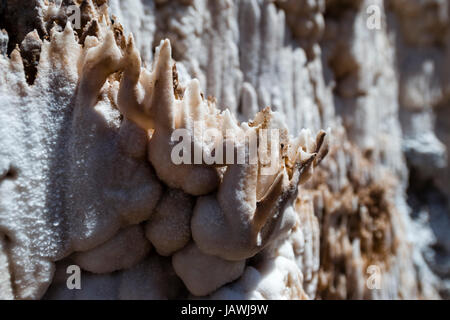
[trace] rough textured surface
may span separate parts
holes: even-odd
[[[112,23],[104,1],[64,1],[60,11],[43,1],[0,1],[0,77],[0,155],[0,294],[0,298],[40,299],[50,285],[46,298],[164,298],[187,297],[186,292],[164,255],[182,255],[192,237],[198,243],[200,256],[208,253],[234,260],[246,259],[244,269],[206,289],[201,280],[188,284],[192,274],[181,277],[193,294],[211,294],[211,298],[280,299],[326,298],[341,299],[450,298],[450,250],[449,227],[450,171],[447,150],[450,145],[449,82],[449,7],[445,0],[301,0],[191,0],[155,1],[133,0],[109,1]],[[331,127],[330,154],[316,170],[311,181],[302,186],[279,216],[287,230],[274,223],[266,244],[255,248],[252,237],[230,242],[226,251],[220,240],[214,245],[206,231],[225,232],[246,233],[254,223],[246,220],[254,211],[252,205],[234,214],[220,198],[223,172],[210,168],[174,169],[152,149],[164,154],[169,144],[164,130],[173,130],[164,112],[151,111],[157,101],[178,111],[202,104],[232,111],[218,118],[247,121],[269,105],[294,136],[301,135],[305,127],[313,132]],[[134,267],[111,274],[96,275],[83,272],[84,289],[78,292],[66,290],[65,260],[58,262],[55,277],[53,263],[78,250],[74,257],[92,254],[106,260],[102,272],[118,268],[102,252],[112,246],[119,256],[124,244],[114,245],[122,229],[145,222],[145,233],[156,249]],[[74,31],[67,23],[66,5],[80,4],[82,28]],[[253,192],[239,192],[239,174],[229,180],[234,199],[254,199]],[[367,24],[371,4],[380,9],[380,29],[370,29]],[[368,282],[373,265],[381,271],[381,289],[369,289]],[[209,213],[216,217],[205,231],[196,226],[194,218]],[[171,54],[177,65],[173,69],[167,45],[166,37],[171,41]],[[167,82],[161,91],[153,81],[154,77]],[[157,127],[148,147],[149,136],[144,129]],[[251,167],[237,169],[251,177]],[[165,187],[179,188],[199,199]],[[186,257],[194,265],[196,255]],[[131,31],[135,39],[126,38]]]
[[[245,260],[237,261],[228,261],[216,256],[205,254],[198,248],[196,244],[192,243],[182,250],[173,255],[172,261],[174,269],[177,274],[184,282],[189,291],[196,296],[205,296],[213,292],[224,285],[235,280],[241,276],[245,267]]]
[[[98,101],[92,101],[89,90],[102,87],[103,83],[94,84],[85,69],[85,79],[79,79],[78,73],[84,74],[77,65],[68,62],[82,60],[83,50],[76,40],[71,27],[67,26],[63,32],[54,31],[50,42],[43,42],[37,77],[32,87],[26,83],[21,56],[17,50],[13,51],[10,59],[1,56],[0,63],[4,72],[0,80],[0,98],[3,110],[0,120],[0,137],[3,147],[0,155],[4,173],[0,187],[0,222],[3,232],[10,240],[9,251],[12,276],[16,295],[23,298],[34,298],[42,295],[52,276],[53,268],[50,262],[65,257],[73,251],[88,250],[111,238],[123,226],[139,223],[147,219],[156,205],[161,193],[161,186],[148,163],[144,160],[146,145],[144,140],[135,139],[137,131],[133,136],[122,131],[133,130],[132,126],[121,126],[120,115],[111,105],[107,92],[108,84]],[[130,154],[120,146],[120,140],[129,137],[133,144],[141,142],[142,155]],[[95,53],[91,51],[85,58],[84,68],[89,68],[90,59],[95,59]],[[89,84],[89,89],[74,91],[79,80],[79,87]],[[112,34],[105,33],[105,42],[114,41]],[[96,99],[99,93],[93,92]]]
[[[6,251],[6,244],[4,239],[0,237],[0,300],[9,300],[14,298],[12,290],[10,275],[8,257]]]
[[[149,241],[145,238],[143,229],[140,225],[136,225],[124,229],[120,231],[112,238],[106,242],[88,251],[75,253],[72,258],[76,265],[87,271],[94,273],[108,273],[123,269],[127,269],[132,267],[145,258],[149,252],[151,247]]]
[[[66,270],[69,265],[73,265],[73,261],[69,259],[65,259],[57,263],[55,275],[51,286],[44,296],[44,299],[57,300],[115,300],[119,299],[123,300],[148,299],[164,300],[184,297],[187,295],[181,282],[175,274],[169,260],[156,255],[150,255],[149,257],[137,265],[131,268],[117,272],[104,274],[94,274],[87,272],[83,272],[81,286],[81,290],[69,290],[66,285],[68,276]]]
[[[191,233],[190,224],[193,207],[195,203],[194,199],[188,195],[178,190],[167,190],[160,201],[154,213],[146,225],[146,235],[160,255],[169,256],[186,246],[191,238]]]

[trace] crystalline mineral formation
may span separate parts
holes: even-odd
[[[450,297],[450,173],[447,149],[450,145],[450,68],[450,9],[446,1],[432,0],[153,0],[0,0],[0,299],[384,299],[437,299]],[[69,290],[67,270],[81,269],[82,290]],[[263,134],[277,132],[275,144]]]

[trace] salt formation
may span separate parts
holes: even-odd
[[[158,253],[163,256],[169,256],[186,246],[191,238],[191,231],[190,224],[193,208],[195,204],[194,198],[179,190],[167,190],[162,197],[157,207],[147,223],[145,228],[146,236],[151,242]]]
[[[202,295],[223,299],[324,299],[429,298],[448,297],[449,244],[448,233],[449,165],[446,149],[450,144],[448,129],[448,3],[440,0],[328,0],[299,1],[291,0],[183,0],[175,1],[110,0],[62,1],[61,9],[44,0],[2,1],[0,8],[0,80],[0,184],[0,299],[35,299],[39,298],[156,299],[185,298]],[[256,166],[199,164],[174,166],[170,160],[171,134],[178,127],[192,133],[193,149],[205,147],[191,131],[194,118],[212,129],[232,128],[238,132],[250,130],[264,122],[301,139],[287,138],[286,146],[301,141],[301,155],[279,149],[289,157],[301,160],[298,167],[290,160],[278,164],[276,174],[262,178]],[[82,266],[83,291],[66,289],[66,268],[73,263]],[[327,149],[306,133],[331,127],[330,154],[317,166]],[[67,6],[80,6],[81,29],[70,26]],[[369,6],[379,8],[380,28],[368,28]],[[373,272],[380,272],[380,288],[373,288]],[[208,284],[201,276],[209,271],[214,266]]]
[[[176,275],[173,270],[170,259],[151,254],[138,264],[128,269],[118,271],[113,273],[95,274],[83,271],[82,275],[81,290],[68,290],[66,284],[68,277],[66,271],[68,267],[74,263],[70,258],[57,262],[53,281],[45,296],[46,299],[80,300],[93,299],[108,300],[157,299],[175,299],[186,295],[184,287],[181,281]]]
[[[1,239],[0,246],[0,293],[0,299],[3,300],[9,300],[14,298],[11,286],[11,282],[9,270],[8,260],[8,256],[7,255],[6,256],[4,239]]]
[[[23,58],[17,48],[12,52],[11,58],[3,57],[1,62],[6,72],[1,82],[2,96],[9,111],[2,118],[2,139],[11,149],[4,149],[2,159],[7,159],[5,179],[2,183],[2,226],[7,237],[7,255],[12,277],[11,286],[16,298],[40,298],[52,280],[54,269],[53,262],[66,257],[76,250],[71,259],[85,270],[95,273],[105,273],[131,268],[145,258],[150,247],[139,224],[149,219],[162,195],[162,186],[156,176],[167,186],[181,189],[192,195],[203,195],[220,188],[218,196],[227,202],[234,189],[244,194],[235,205],[259,206],[256,212],[249,211],[247,219],[254,219],[255,228],[234,230],[236,240],[248,237],[249,241],[238,262],[226,261],[234,247],[228,249],[229,254],[214,255],[200,250],[184,241],[176,247],[173,262],[175,271],[194,295],[206,295],[240,276],[244,270],[246,261],[280,236],[289,232],[291,226],[277,227],[287,211],[300,181],[305,182],[326,152],[322,151],[325,133],[319,135],[316,142],[307,134],[295,141],[285,135],[280,148],[282,154],[273,177],[266,181],[258,177],[262,165],[228,165],[223,172],[214,166],[201,164],[175,166],[170,159],[172,146],[171,134],[175,128],[192,128],[195,121],[203,121],[223,131],[228,128],[238,131],[255,130],[270,125],[275,114],[268,109],[251,124],[239,124],[228,111],[218,112],[213,103],[202,98],[197,80],[191,80],[182,92],[182,97],[176,98],[170,43],[164,40],[157,51],[152,71],[141,70],[139,53],[135,50],[132,36],[126,42],[121,33],[112,34],[122,28],[105,17],[106,5],[97,10],[89,26],[96,25],[94,35],[81,35],[85,43],[80,44],[70,22],[59,32],[57,25],[50,30],[50,39],[42,41],[36,31],[29,33],[22,44],[35,43],[40,50],[34,85],[27,84]],[[211,261],[217,261],[216,275],[209,281],[191,277],[189,269],[204,266],[211,267]],[[194,209],[195,225],[204,219],[205,209]],[[147,225],[149,238],[161,248],[149,221]],[[207,247],[214,239],[199,239],[193,238],[200,248]],[[241,182],[235,179],[259,179],[239,190]],[[10,87],[19,89],[18,96],[9,95]],[[188,216],[180,230],[190,229]],[[28,136],[24,145],[19,143],[24,134]],[[143,86],[143,97],[139,96],[139,85]],[[240,267],[228,269],[225,265],[236,265]],[[42,126],[47,130],[40,130],[35,126]],[[161,202],[157,210],[163,209]],[[203,289],[197,286],[211,286]]]
[[[173,266],[175,271],[184,282],[191,293],[197,296],[205,296],[213,292],[222,286],[239,278],[244,271],[245,265],[245,260],[235,261],[228,261],[216,256],[203,253],[196,244],[193,243],[176,253],[173,257]]]
[[[74,254],[73,257],[74,263],[87,271],[94,273],[106,273],[113,272],[117,270],[127,269],[135,265],[146,257],[149,252],[151,247],[149,242],[145,238],[143,227],[135,225],[121,230],[111,239],[89,251],[79,252]]]

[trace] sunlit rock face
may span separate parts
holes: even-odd
[[[450,249],[448,200],[450,196],[447,148],[450,144],[448,94],[448,5],[446,1],[352,0],[345,1],[183,0],[162,1],[122,0],[4,1],[0,7],[0,140],[0,299],[165,299],[207,297],[217,299],[431,299],[449,296]],[[282,144],[274,149],[283,156],[270,176],[262,175],[263,157],[251,165],[173,164],[171,133],[184,128],[193,140],[193,148],[211,151],[193,130],[194,122],[223,133],[229,130],[238,136],[273,128],[282,132]],[[77,264],[82,270],[83,290],[68,290],[66,268]],[[80,21],[72,19],[79,7]],[[238,144],[236,150],[249,151]]]

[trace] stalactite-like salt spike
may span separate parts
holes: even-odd
[[[65,26],[63,33],[64,33],[64,36],[73,38],[75,40],[74,32],[72,31],[74,31],[72,27],[72,23],[69,21],[68,21]]]
[[[56,51],[61,57],[65,56],[69,56],[74,52],[69,52],[74,49],[74,45],[78,47],[77,41],[75,37],[71,22],[67,22],[62,32],[57,31],[58,26],[54,25],[51,31],[51,48],[57,48],[57,50],[51,50],[54,52]],[[36,31],[36,37],[40,38],[39,37]]]
[[[308,129],[302,129],[299,135],[298,140],[299,145],[304,146],[307,152],[314,152],[315,147],[315,143],[312,138],[311,135],[311,131]]]
[[[315,145],[314,153],[307,153],[300,149],[299,155],[299,159],[296,165],[299,169],[299,175],[298,184],[302,184],[306,182],[312,176],[314,167],[318,166],[323,159],[327,154],[329,149],[328,144],[328,137],[327,133],[322,129],[317,135]]]
[[[16,48],[12,51],[10,61],[9,59],[10,69],[14,73],[17,78],[17,88],[21,95],[26,93],[27,86],[23,61],[20,51],[18,44],[17,46],[16,44]]]
[[[323,129],[316,135],[315,147],[312,153],[305,151],[301,148],[301,144],[310,145],[310,150],[313,146],[307,141],[311,140],[309,136],[309,132],[302,131],[302,139],[298,139],[294,145],[294,148],[297,148],[297,159],[294,165],[294,173],[292,183],[296,185],[298,184],[302,184],[309,180],[313,173],[313,168],[319,165],[328,152],[328,137],[327,133]]]
[[[17,44],[16,47],[12,52],[11,55],[11,60],[10,58],[11,65],[16,72],[24,74],[23,60],[21,56],[19,47]]]
[[[67,22],[64,28],[64,30],[60,31],[55,27],[51,30],[51,39],[49,43],[45,41],[41,46],[40,61],[37,67],[37,79],[43,79],[51,73],[63,73],[66,78],[77,82],[79,77],[79,69],[77,64],[81,62],[80,56],[82,53],[82,49],[77,40],[71,23]],[[39,35],[36,33],[35,38]]]
[[[316,153],[312,154],[307,153],[301,150],[300,153],[302,155],[296,163],[294,167],[294,173],[292,181],[292,186],[295,186],[300,185],[308,181],[312,174],[312,169],[317,155]]]
[[[227,130],[232,130],[238,132],[236,131],[240,130],[239,126],[238,126],[236,121],[229,110],[230,109],[226,109],[222,114],[223,115],[222,122],[222,133],[225,138],[226,136]]]
[[[122,62],[124,69],[122,78],[120,82],[120,86],[118,96],[118,105],[119,109],[124,116],[133,121],[142,128],[146,130],[154,128],[154,123],[152,118],[145,109],[141,102],[139,104],[139,92],[140,86],[139,82],[141,71],[141,60],[140,55],[134,44],[134,39],[131,34],[128,39],[125,55]]]
[[[129,83],[134,86],[138,83],[140,75],[141,69],[141,60],[140,55],[134,44],[134,38],[132,34],[130,34],[128,39],[127,44],[124,60],[124,67],[123,78]]]
[[[90,48],[85,57],[80,85],[80,92],[83,94],[81,103],[91,106],[94,104],[101,89],[109,75],[119,70],[121,66],[121,53],[115,42],[114,36],[112,31],[108,30],[102,43],[94,48]]]
[[[190,131],[194,130],[193,129],[193,124],[191,119],[190,108],[189,104],[187,104],[184,98],[182,102],[179,106],[178,113],[179,113],[176,119],[176,123],[175,125],[177,129],[179,128],[186,129]]]
[[[193,79],[188,83],[185,94],[183,99],[186,105],[189,109],[189,114],[191,118],[194,122],[203,120],[204,116],[204,112],[205,112],[203,104],[203,100],[201,96],[200,85],[199,81],[197,79]]]
[[[330,135],[328,131],[328,133],[323,130],[321,130],[318,135],[316,139],[316,150],[317,156],[314,162],[314,166],[318,166],[324,158],[325,158],[329,151],[329,137]]]
[[[280,172],[277,176],[272,184],[265,194],[261,198],[257,203],[257,207],[254,215],[253,232],[253,237],[257,237],[258,234],[261,230],[267,223],[268,219],[272,216],[275,211],[281,195],[283,192],[283,183],[284,173]]]
[[[180,107],[179,112],[180,112],[179,117],[180,122],[178,127],[183,128],[190,130],[193,130],[194,122],[195,121],[193,114],[197,108],[201,108],[201,104],[202,102],[198,85],[196,79],[189,82],[186,88]]]
[[[171,56],[171,46],[168,39],[162,41],[154,71],[155,75],[154,82],[154,91],[152,95],[151,112],[157,127],[161,129],[163,128],[169,130],[175,129],[174,124],[174,109],[175,99],[173,87],[173,72],[172,70],[173,64]]]

